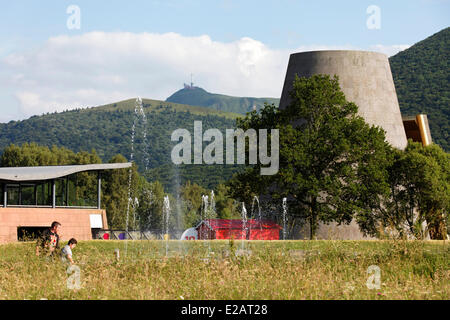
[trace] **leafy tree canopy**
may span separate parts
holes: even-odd
[[[384,131],[377,127],[368,125],[357,113],[358,107],[353,103],[347,101],[339,86],[337,77],[331,78],[327,75],[315,75],[310,78],[295,78],[290,104],[284,111],[268,105],[259,113],[253,112],[244,119],[238,121],[238,126],[245,130],[249,128],[279,128],[279,142],[280,168],[278,173],[272,176],[259,176],[259,164],[242,173],[235,174],[230,184],[230,189],[234,197],[247,201],[254,195],[263,194],[269,195],[269,201],[281,202],[282,197],[287,197],[290,215],[294,218],[306,219],[310,224],[311,237],[314,237],[319,221],[324,222],[350,223],[355,214],[370,209],[371,203],[365,200],[386,192],[388,187],[385,181],[386,152],[391,147],[385,140]]]

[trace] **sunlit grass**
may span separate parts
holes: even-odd
[[[450,273],[449,269],[450,245],[443,241],[270,241],[168,241],[97,241],[81,241],[73,251],[76,264],[80,269],[81,289],[68,289],[67,280],[71,275],[66,273],[67,267],[58,259],[50,261],[42,257],[35,257],[34,242],[0,245],[0,299],[208,299],[430,299],[449,299]],[[378,266],[380,270],[380,289],[369,289],[366,284],[370,275],[367,271],[370,265]],[[119,249],[120,259],[116,260],[115,249]]]

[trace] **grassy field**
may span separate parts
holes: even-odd
[[[34,242],[0,245],[0,299],[206,299],[210,300],[219,299],[284,299],[450,299],[450,247],[447,241],[252,241],[168,241],[80,241],[73,252],[78,272],[67,274],[67,267],[59,259],[53,260],[35,256]],[[114,250],[119,249],[120,257],[117,262]],[[79,289],[72,279],[79,278]]]

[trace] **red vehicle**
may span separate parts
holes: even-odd
[[[198,232],[198,237],[200,240],[211,239],[228,239],[235,238],[233,239],[262,240],[279,240],[281,226],[272,221],[268,220],[250,219],[243,223],[243,221],[239,219],[205,219],[196,228]]]

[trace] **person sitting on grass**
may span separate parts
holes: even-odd
[[[68,242],[69,243],[65,246],[63,248],[61,251],[61,258],[63,262],[71,261],[70,262],[71,264],[75,264],[74,263],[72,256],[72,249],[74,249],[77,244],[77,240],[75,238],[71,238]]]
[[[38,239],[36,246],[36,255],[39,256],[40,254],[40,249],[42,249],[46,256],[52,256],[55,250],[55,249],[59,249],[59,228],[61,225],[58,221],[54,221],[49,229],[46,229]]]

